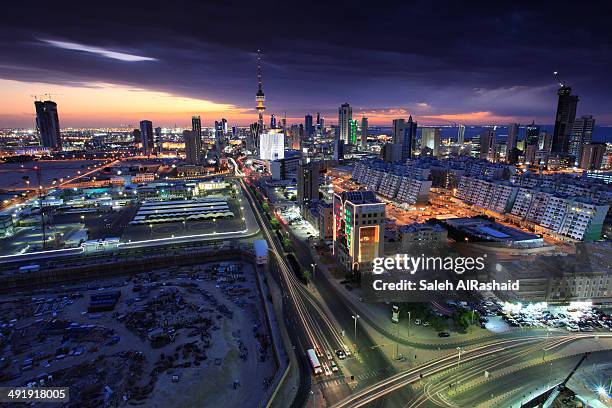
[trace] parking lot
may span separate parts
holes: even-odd
[[[483,316],[498,316],[510,327],[520,327],[525,328],[534,327],[565,330],[572,332],[607,332],[612,331],[612,316],[600,308],[594,306],[588,302],[573,302],[568,305],[549,305],[545,303],[524,304],[518,303],[498,303],[490,301],[485,301],[476,308]]]

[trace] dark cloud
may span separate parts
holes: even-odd
[[[488,111],[497,116],[533,117],[551,123],[555,105],[554,70],[558,70],[582,98],[579,113],[591,113],[612,124],[612,103],[606,92],[610,89],[612,31],[608,21],[612,8],[609,1],[583,3],[542,1],[521,2],[403,1],[377,2],[292,2],[178,1],[66,2],[14,2],[4,5],[4,24],[0,29],[0,78],[72,85],[97,81],[141,87],[251,108],[255,88],[254,51],[261,46],[265,53],[264,83],[270,110],[296,117],[317,109],[333,117],[337,105],[347,100],[361,110],[371,110],[381,106],[410,109],[424,102],[429,115]],[[144,61],[124,61],[96,53],[56,47],[44,40],[69,42],[152,59]]]

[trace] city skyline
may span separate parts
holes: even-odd
[[[329,25],[341,12],[333,6],[307,20],[309,29],[296,22],[281,40],[269,28],[278,14],[264,14],[265,6],[238,7],[201,5],[191,6],[186,14],[172,8],[146,24],[155,28],[142,31],[138,7],[105,10],[108,28],[93,25],[88,18],[69,19],[68,7],[77,13],[81,5],[58,6],[44,13],[28,11],[28,21],[10,16],[24,15],[19,5],[9,5],[0,64],[0,88],[5,96],[0,104],[0,127],[32,127],[32,95],[51,93],[60,107],[63,127],[134,125],[145,118],[164,125],[187,122],[192,114],[201,114],[205,124],[223,116],[238,125],[248,125],[258,118],[252,102],[257,86],[254,72],[258,47],[264,51],[265,93],[269,96],[266,113],[282,116],[287,112],[288,123],[301,122],[307,112],[320,112],[333,124],[338,105],[349,101],[356,117],[367,116],[371,126],[389,125],[396,118],[412,116],[422,125],[464,124],[554,123],[557,84],[551,72],[557,69],[581,100],[577,115],[594,115],[602,126],[612,124],[611,106],[606,95],[609,38],[601,12],[568,27],[557,25],[558,18],[572,10],[544,2],[519,11],[503,8],[442,4],[434,10],[426,4],[377,8],[374,14],[368,7],[346,10],[346,22]],[[397,19],[410,20],[419,36],[414,39],[401,29]],[[247,37],[232,33],[231,24],[258,35]],[[196,28],[186,28],[200,16],[214,16]],[[280,17],[293,15],[281,5],[273,5]],[[363,29],[356,30],[350,22],[363,21]],[[58,23],[52,26],[39,23],[50,18]],[[508,49],[493,45],[512,42]],[[552,48],[541,47],[546,41],[556,45]],[[427,30],[427,25],[436,23],[437,30]],[[451,19],[465,22],[461,24],[449,24]],[[434,20],[421,18],[426,15],[436,15]]]

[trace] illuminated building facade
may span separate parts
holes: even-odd
[[[284,158],[284,134],[280,132],[274,133],[270,132],[268,133],[264,133],[260,135],[260,160],[278,160]]]
[[[357,120],[351,120],[350,123],[350,144],[355,145],[357,144],[357,140],[358,124]]]
[[[385,205],[377,199],[373,191],[347,191],[340,194],[333,194],[333,251],[339,262],[345,269],[354,272],[371,270],[373,258],[383,256],[384,244]]]
[[[338,116],[339,138],[341,140],[346,144],[351,144],[351,133],[352,111],[352,107],[347,103],[340,105]]]

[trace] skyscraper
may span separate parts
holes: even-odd
[[[314,134],[313,122],[313,118],[312,115],[308,114],[305,117],[304,129],[307,137],[309,138],[313,136]]]
[[[62,144],[57,106],[56,102],[50,101],[35,101],[36,117],[36,125],[42,146],[55,150],[62,150]]]
[[[441,141],[441,128],[423,128],[421,138],[421,149],[422,151],[426,148],[431,150],[431,155],[435,157],[439,156],[439,149]]]
[[[575,118],[579,96],[571,94],[571,87],[570,87],[562,83],[558,91],[558,102],[555,120],[551,149],[553,153],[567,153],[569,150],[569,136],[572,129]]]
[[[405,120],[403,119],[394,119],[392,123],[392,140],[393,144],[400,144],[402,139],[403,139],[403,135],[405,124]]]
[[[367,146],[368,128],[368,118],[366,117],[362,117],[361,122],[361,145],[364,150]]]
[[[148,120],[142,120],[140,123],[140,132],[142,148],[144,154],[149,155],[153,152],[155,147],[154,144],[154,138],[153,131],[152,122]]]
[[[323,134],[323,128],[325,125],[325,119],[321,114],[320,112],[317,112],[317,133],[322,134]]]
[[[284,134],[277,132],[272,131],[268,133],[262,133],[260,136],[260,160],[278,160],[284,158]]]
[[[271,114],[270,119],[270,128],[272,129],[276,129],[277,127],[277,121],[275,115],[276,114]]]
[[[162,147],[162,128],[157,126],[154,130],[155,140],[155,148],[156,154],[157,154],[161,153]]]
[[[393,120],[392,134],[393,144],[401,146],[401,160],[404,161],[412,157],[413,152],[416,141],[417,122],[413,122],[412,116],[410,116],[408,120],[398,119]],[[439,136],[437,145],[439,147]]]
[[[400,142],[402,146],[402,152],[401,156],[402,162],[413,157],[413,152],[415,148],[416,141],[417,127],[417,123],[413,121],[412,115],[411,117],[410,115],[408,120],[405,124]],[[440,141],[440,137],[439,128],[437,135],[438,136],[436,145],[439,150]],[[437,148],[435,155],[439,155],[438,154]]]
[[[186,163],[193,165],[197,165],[201,164],[203,160],[202,139],[200,135],[197,130],[183,130],[183,138],[185,143]]]
[[[457,143],[461,145],[463,145],[465,140],[465,126],[459,123],[458,128]]]
[[[352,145],[356,145],[357,143],[357,135],[358,127],[357,120],[352,120],[349,122],[350,126],[350,144]]]
[[[199,115],[195,115],[193,116],[192,117],[192,131],[196,132],[200,137],[202,136],[201,123],[201,118]]]
[[[518,139],[519,128],[519,124],[517,123],[513,123],[508,126],[507,151],[508,152],[516,148]]]
[[[480,156],[479,154],[480,159],[487,159],[493,161],[495,154],[495,146],[496,134],[494,129],[485,129],[481,132],[480,139]]]
[[[300,161],[298,166],[297,179],[297,201],[299,205],[307,205],[312,201],[318,199],[319,195],[319,182],[320,162],[313,162],[305,163],[304,161]]]
[[[569,153],[575,156],[578,162],[580,159],[583,147],[591,143],[593,132],[595,125],[595,120],[592,115],[585,115],[576,120],[573,125],[571,135],[569,150]]]
[[[339,139],[343,141],[345,145],[351,143],[350,136],[350,123],[352,120],[352,107],[347,103],[345,103],[340,106],[339,111],[338,121],[339,133]]]
[[[587,170],[599,170],[602,165],[603,159],[606,149],[606,144],[599,142],[600,143],[594,142],[583,146],[580,159],[580,168]]]
[[[531,124],[526,127],[525,142],[525,146],[532,145],[537,145],[538,143],[540,132],[540,127],[536,125],[535,124],[533,120]]]
[[[223,123],[223,119],[220,121],[215,121],[215,144],[217,151],[221,151],[223,148],[224,140]]]

